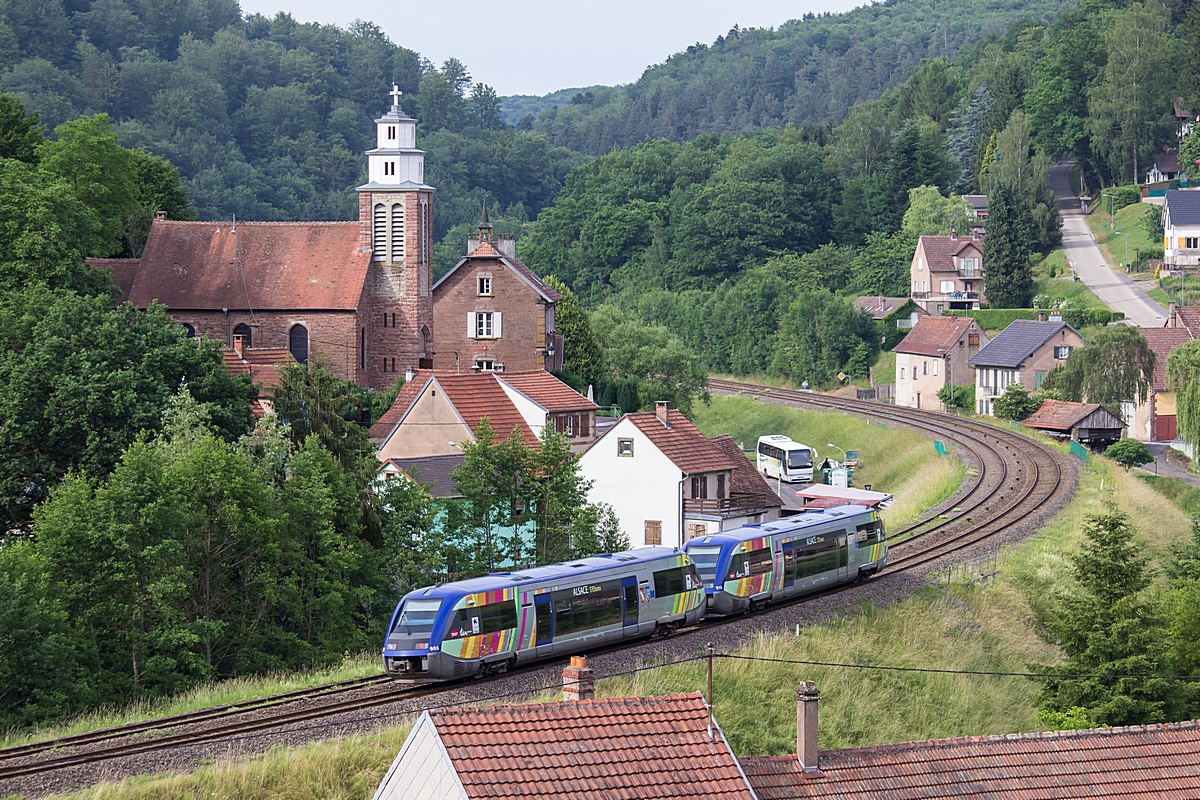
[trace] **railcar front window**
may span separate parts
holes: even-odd
[[[787,452],[787,464],[789,469],[806,469],[812,467],[812,455],[811,450],[805,449],[803,450],[795,450]]]
[[[708,585],[712,585],[715,578],[717,565],[720,555],[720,547],[708,547],[706,548],[689,548],[688,553],[696,568],[701,579]]]
[[[427,633],[432,631],[435,618],[442,602],[441,598],[434,599],[412,599],[405,601],[392,632],[411,634],[416,633]]]

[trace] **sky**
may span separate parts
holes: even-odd
[[[540,95],[564,88],[630,83],[648,67],[698,41],[709,44],[736,24],[742,27],[776,27],[807,12],[844,11],[861,4],[863,0],[737,0],[733,2],[710,0],[611,0],[587,3],[546,0],[512,0],[502,3],[473,0],[425,0],[383,3],[360,0],[290,0],[286,5],[280,0],[242,0],[243,12],[272,16],[282,8],[300,22],[318,22],[343,26],[358,18],[376,22],[395,43],[411,49],[438,64],[451,55],[463,62],[475,80],[491,85],[500,95],[527,94]]]

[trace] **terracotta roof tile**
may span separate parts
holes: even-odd
[[[617,800],[662,797],[718,798],[752,800],[753,795],[728,745],[717,730],[715,742],[708,734],[708,709],[699,693],[660,697],[604,699],[570,702],[429,711],[431,720],[469,798],[571,798],[590,797]]]
[[[1163,390],[1167,388],[1166,371],[1168,358],[1171,352],[1194,338],[1192,331],[1186,327],[1158,327],[1156,328],[1138,328],[1139,333],[1145,338],[1150,348],[1156,354],[1156,360],[1152,386],[1153,390]]]
[[[188,222],[157,220],[153,223],[144,252],[130,281],[128,260],[114,261],[99,259],[90,262],[97,267],[111,266],[115,279],[123,290],[123,298],[143,308],[155,299],[172,308],[217,309],[317,309],[350,310],[357,307],[369,265],[370,253],[360,251],[359,222],[239,223],[235,235],[229,222]]]
[[[1031,416],[1022,421],[1026,427],[1048,430],[1068,431],[1084,419],[1102,408],[1099,404],[1089,404],[1046,399]],[[1106,410],[1105,415],[1112,416]],[[1113,421],[1119,422],[1114,416]]]
[[[1188,330],[1193,339],[1200,333],[1200,306],[1187,306],[1185,307],[1177,307],[1175,310],[1177,321],[1180,326]]]
[[[585,397],[557,378],[545,371],[501,372],[496,376],[502,381],[536,402],[548,411],[588,410],[600,408]]]
[[[983,241],[983,236],[974,239],[970,236],[962,235],[953,240],[949,235],[939,236],[924,235],[920,237],[919,241],[923,248],[928,268],[932,272],[958,272],[952,259],[969,246],[974,246],[982,255]],[[982,266],[986,269],[986,264]]]
[[[710,441],[720,448],[734,465],[731,472],[730,485],[730,494],[742,494],[765,495],[767,499],[767,505],[782,507],[783,503],[744,452],[731,436],[726,434],[711,438]]]
[[[233,349],[224,349],[223,354],[224,364],[232,374],[249,374],[253,383],[268,389],[278,386],[280,379],[280,367],[289,363],[295,363],[295,359],[288,349],[264,348],[249,348],[244,350],[240,356]]]
[[[820,752],[818,773],[801,773],[795,756],[744,758],[740,763],[760,800],[820,797],[868,797],[883,800],[1018,798],[1025,800],[1056,800],[1060,798],[1123,798],[1200,797],[1200,725],[1194,721],[1174,724],[1013,735],[968,737]]]
[[[500,385],[494,373],[455,375],[436,375],[435,379],[472,432],[476,430],[483,418],[487,418],[498,439],[506,439],[515,428],[519,429],[523,441],[529,446],[540,446],[539,439],[526,422]]]
[[[371,437],[377,439],[386,438],[408,410],[428,381],[435,373],[431,370],[417,370],[413,379],[406,382],[393,403],[372,426],[370,430]]]
[[[964,337],[969,329],[973,327],[974,319],[967,317],[948,317],[922,316],[900,343],[894,348],[896,352],[937,357],[954,348],[958,341]],[[983,334],[975,324],[976,332]]]
[[[729,469],[733,469],[736,465],[719,446],[703,435],[680,411],[672,409],[668,411],[669,427],[659,420],[655,412],[638,412],[625,415],[622,419],[627,419],[641,431],[685,474]]]

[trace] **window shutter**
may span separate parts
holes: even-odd
[[[493,337],[497,339],[501,338],[501,312],[494,312],[493,317]]]
[[[470,339],[476,339],[475,321],[475,312],[468,312],[467,317],[467,337]]]

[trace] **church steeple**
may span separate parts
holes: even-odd
[[[425,188],[423,171],[424,165],[424,152],[416,148],[416,120],[404,113],[400,106],[402,93],[394,83],[391,92],[392,104],[387,113],[375,120],[377,128],[377,147],[367,152],[369,183],[359,189],[402,189]]]
[[[478,228],[480,242],[486,242],[490,243],[492,240],[492,231],[493,227],[489,220],[487,205],[486,199],[482,206],[482,214],[481,221]]]

